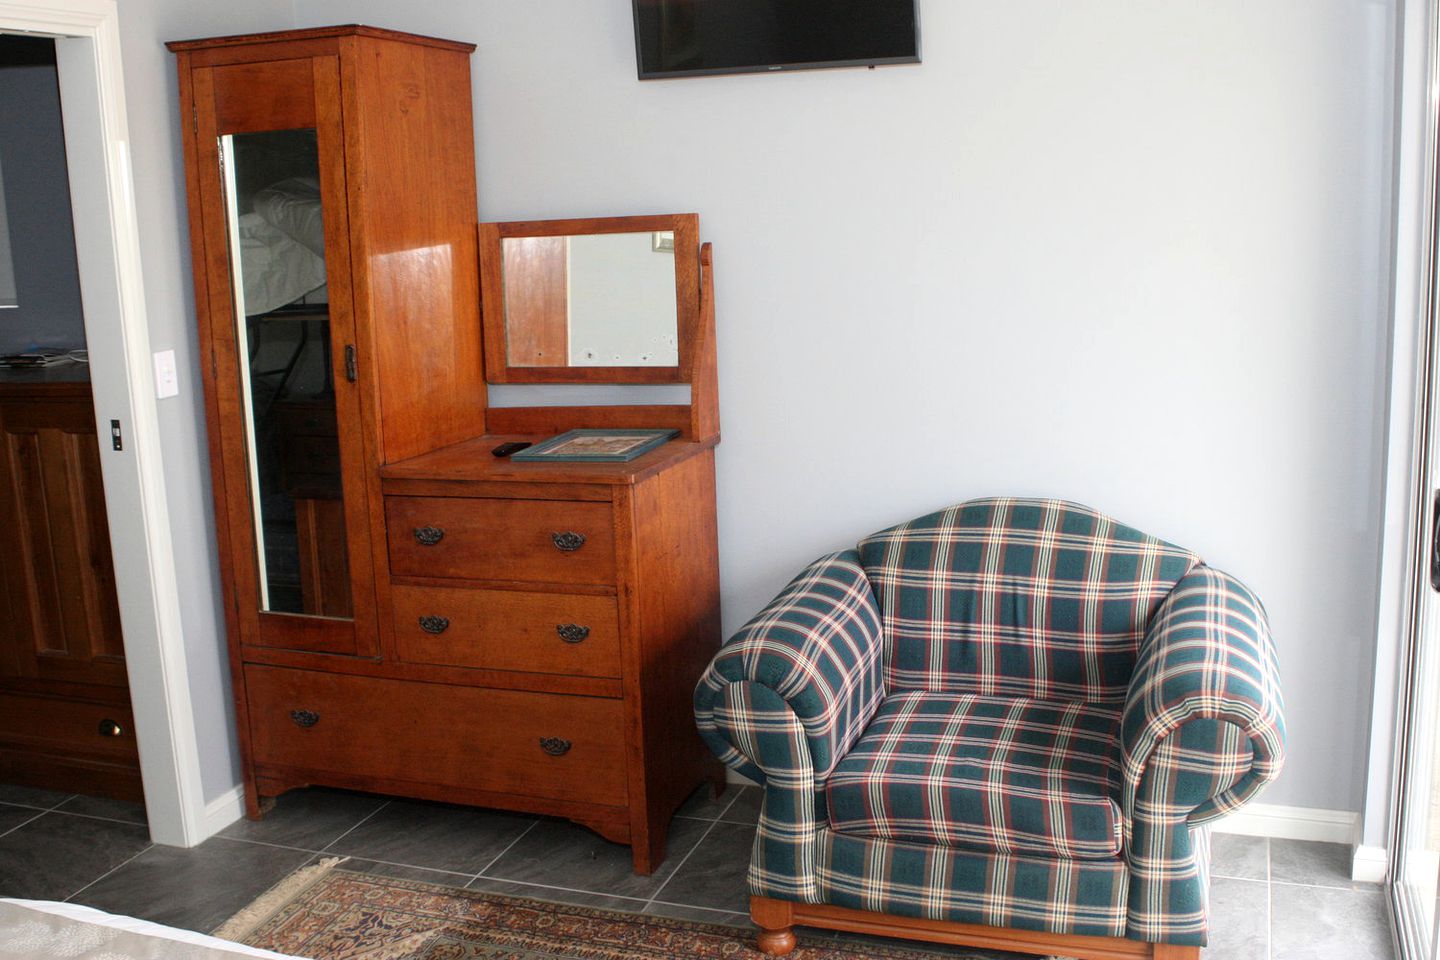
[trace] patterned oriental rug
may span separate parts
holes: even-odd
[[[755,960],[764,956],[754,948],[752,932],[724,926],[563,905],[333,869],[338,861],[327,861],[296,872],[215,931],[215,936],[290,955],[317,960],[664,960]],[[844,941],[800,929],[798,946],[789,960],[966,960],[1007,956],[983,951],[879,946]]]

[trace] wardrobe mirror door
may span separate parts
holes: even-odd
[[[260,603],[263,611],[337,618],[353,617],[331,334],[317,136],[313,128],[228,134],[220,139],[236,330]]]

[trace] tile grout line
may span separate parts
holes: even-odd
[[[696,904],[689,904],[676,901],[672,901],[653,899],[647,903],[647,906],[670,906],[693,910],[698,910],[735,916],[749,919],[749,915],[743,912],[720,908],[707,907]]]
[[[331,841],[319,851],[313,851],[319,854],[331,852],[331,848],[390,805],[393,801],[387,799],[379,806]]]
[[[77,812],[60,808],[56,808],[48,811],[66,816],[78,817],[106,822],[135,826],[148,827],[148,823],[139,823],[135,821],[103,816],[95,814]]]
[[[601,893],[591,890],[536,883],[528,881],[510,880],[499,877],[491,877],[477,876],[473,880],[488,880],[543,890],[548,890],[579,894],[586,896],[628,900],[641,905],[642,910],[650,901],[645,898],[613,893]],[[463,889],[480,894],[494,893],[499,896],[515,895],[467,887]],[[560,901],[554,901],[569,906],[583,906]]]
[[[745,788],[745,785],[727,783],[727,787],[732,793],[732,797],[722,810],[713,819],[717,822],[721,820],[732,808]]]
[[[0,801],[0,807],[14,807],[23,809],[34,810],[41,812],[48,812],[57,811],[59,807],[80,795],[69,795],[57,803],[51,806],[46,806],[35,804],[10,802]]]
[[[0,832],[0,837],[4,837],[41,818],[50,811],[38,810],[31,808],[24,808],[32,811],[34,815],[26,819],[7,830]]]
[[[102,874],[64,898],[64,902],[70,902],[82,893],[111,875],[156,846],[154,843],[148,843],[145,847],[129,858]]]
[[[471,876],[471,881],[478,879],[512,849],[519,841],[536,827],[541,822],[537,818],[523,831],[518,835],[498,854],[481,869]]]
[[[384,860],[376,858],[357,855],[344,858],[385,866],[395,867],[427,873],[436,873],[455,878],[473,879],[471,874],[438,868],[421,866],[404,862]],[[298,848],[282,848],[312,853],[316,857],[325,855],[323,851],[305,851]],[[393,879],[405,879],[403,878],[389,878]]]
[[[315,855],[320,855],[326,851],[320,850],[247,838],[231,837],[218,834],[210,838],[230,842],[234,842],[265,846],[269,848],[303,852]]]
[[[668,877],[659,885],[646,902],[646,910],[654,902],[668,885],[680,872],[685,864],[704,842],[715,828],[721,821],[717,820],[711,822],[705,831],[687,853],[682,857]]]

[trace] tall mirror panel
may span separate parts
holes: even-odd
[[[347,550],[331,344],[317,138],[314,128],[233,134],[220,137],[226,201],[240,365],[249,476],[262,611],[349,619],[353,613]]]

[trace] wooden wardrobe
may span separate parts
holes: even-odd
[[[271,798],[299,785],[320,784],[564,816],[632,846],[635,870],[648,874],[664,857],[666,827],[675,809],[702,781],[722,782],[721,771],[694,733],[689,704],[693,684],[718,641],[718,587],[715,561],[713,327],[697,310],[708,275],[692,243],[687,277],[697,309],[682,370],[698,401],[651,415],[638,408],[486,408],[468,44],[348,26],[170,43],[178,57],[192,245],[221,566],[248,813],[261,817]],[[489,453],[504,438],[607,423],[617,416],[684,424],[679,438],[629,464],[521,464]]]

